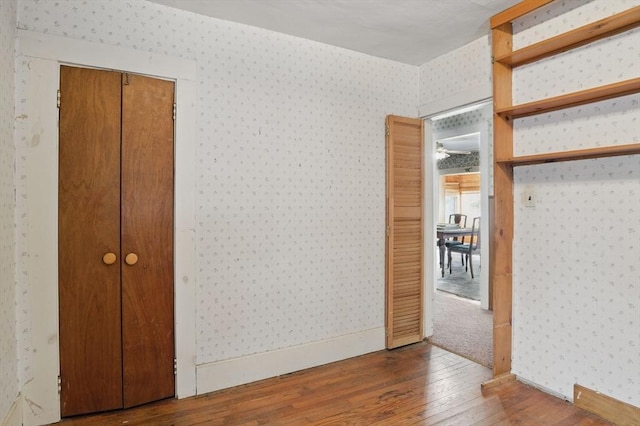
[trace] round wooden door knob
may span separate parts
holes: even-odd
[[[113,253],[110,252],[105,254],[104,255],[102,259],[103,261],[106,265],[112,265],[116,260],[116,255]]]
[[[136,264],[138,260],[138,256],[134,253],[130,253],[126,255],[125,260],[126,264],[131,266]]]

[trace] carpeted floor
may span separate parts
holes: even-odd
[[[461,263],[460,257],[456,256],[453,260],[452,265],[452,273],[450,274],[447,268],[443,277],[438,276],[437,289],[449,293],[472,300],[480,301],[480,290],[479,285],[480,281],[479,258],[474,256],[474,273],[475,277],[472,279],[470,274]]]
[[[493,324],[491,311],[483,310],[478,303],[437,290],[434,299],[434,335],[428,339],[433,344],[485,366],[492,367],[493,362],[492,343],[492,332]]]

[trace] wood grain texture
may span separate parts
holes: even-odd
[[[173,229],[173,82],[100,70],[61,67],[61,76],[59,215],[59,291],[60,299],[61,412],[64,416],[129,407],[174,395]]]
[[[640,425],[640,408],[623,402],[585,387],[577,384],[574,387],[574,402],[575,406],[622,426],[635,426]]]
[[[495,159],[513,156],[513,122],[508,118],[494,113],[493,124],[494,128],[494,192],[491,231],[491,272],[493,316],[494,327],[493,338],[493,367],[495,377],[511,371],[512,300],[512,251],[513,229],[513,168],[509,165],[496,163]],[[493,65],[494,110],[512,103],[512,71],[510,67],[495,61]],[[494,57],[510,51],[512,43],[512,25],[508,23],[495,28],[492,32]]]
[[[482,392],[480,384],[492,377],[491,370],[424,342],[389,351],[385,350],[318,367],[217,392],[181,400],[170,399],[123,411],[64,420],[61,425],[176,425],[305,425],[472,425],[574,425],[578,424],[613,425],[566,402],[516,381],[511,381]]]
[[[59,239],[59,301],[61,408],[63,416],[120,408],[122,403],[120,312],[121,308],[120,279],[120,261],[108,266],[101,260],[107,252],[119,253],[120,241],[120,77],[118,73],[62,66],[60,72],[59,173],[58,227]]]
[[[423,128],[422,120],[388,115],[387,120],[387,227],[389,231],[387,236],[386,313],[387,347],[392,348],[417,342],[423,340],[423,278],[424,274],[423,255]]]
[[[640,154],[640,143],[633,143],[631,144],[617,145],[556,152],[518,156],[513,157],[509,159],[495,159],[499,163],[503,163],[515,166],[550,163],[553,162],[570,161],[617,156],[631,155]]]
[[[525,47],[495,58],[496,61],[515,67],[523,65],[549,57],[596,41],[635,28],[640,25],[640,5],[622,12],[591,23],[559,35]]]
[[[495,112],[499,115],[511,120],[518,118],[530,116],[600,101],[622,96],[638,93],[640,92],[640,77],[571,93],[518,105],[512,105],[501,107],[496,104]]]
[[[174,395],[174,376],[173,221],[173,177],[174,142],[173,121],[174,83],[142,76],[124,74],[122,90],[122,257],[134,252],[139,260],[133,265],[122,265],[122,324],[124,393],[124,406],[128,407]]]

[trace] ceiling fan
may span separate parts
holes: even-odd
[[[448,157],[452,154],[456,154],[467,155],[472,153],[470,151],[454,150],[453,150],[445,148],[443,144],[440,142],[436,142],[436,158],[439,159],[443,159]]]

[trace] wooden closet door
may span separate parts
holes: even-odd
[[[174,141],[173,122],[174,82],[123,73],[122,154],[122,256],[125,261],[122,266],[122,292],[124,403],[125,408],[174,395],[174,328],[173,237]],[[137,262],[133,264],[132,255],[137,256]]]
[[[119,73],[62,66],[60,72],[59,171],[59,248],[59,300],[61,409],[62,417],[114,409],[122,407],[120,255],[120,161],[121,84]],[[114,263],[107,265],[103,260],[103,255],[113,252],[117,257]]]
[[[387,207],[386,290],[386,345],[389,349],[421,341],[424,337],[423,328],[423,278],[424,274],[423,245],[423,124],[421,119],[387,116]]]
[[[61,399],[61,413],[63,417],[133,406],[174,395],[173,210],[173,124],[174,82],[112,72],[62,66],[61,73],[59,196],[59,275]]]

